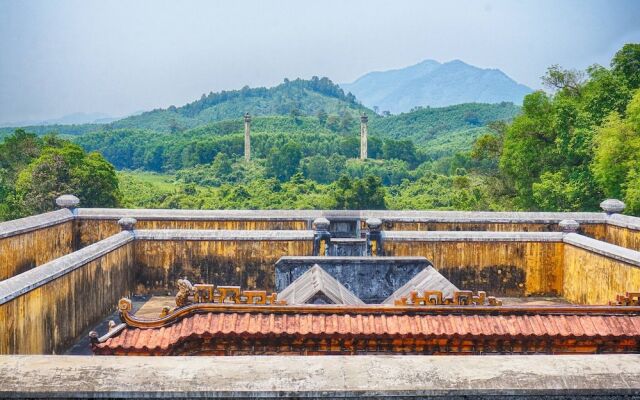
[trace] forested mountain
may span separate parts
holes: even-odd
[[[119,169],[142,169],[152,171],[176,171],[180,169],[210,163],[220,151],[231,157],[243,155],[243,119],[238,117],[231,120],[216,122],[179,132],[172,133],[138,129],[122,129],[104,130],[83,135],[75,140],[88,151],[99,151]],[[418,149],[425,148],[425,155],[436,157],[451,155],[456,151],[468,151],[476,138],[487,130],[482,128],[492,121],[508,120],[516,116],[520,108],[510,103],[496,104],[466,104],[442,108],[426,108],[395,116],[370,118],[369,157],[374,158],[383,158],[382,148],[384,143],[396,140],[408,140]],[[329,157],[334,154],[357,158],[359,150],[359,117],[347,110],[340,115],[320,113],[314,116],[303,116],[295,115],[254,117],[252,121],[252,155],[257,158],[265,158],[272,147],[285,145],[288,141],[298,142],[305,157],[319,155]]]
[[[365,110],[350,93],[346,94],[327,78],[314,77],[310,80],[285,80],[283,84],[270,88],[253,88],[245,87],[239,90],[205,94],[198,100],[180,107],[172,106],[166,109],[154,110],[120,120],[110,124],[111,129],[125,128],[150,129],[163,132],[176,132],[218,121],[239,118],[247,111],[253,116],[280,115],[315,115],[320,112],[340,115],[349,112],[355,115]]]
[[[442,63],[432,60],[426,60],[418,64],[401,69],[369,73],[350,83],[340,85],[344,90],[352,93],[365,105],[380,112],[387,111],[394,113],[406,112],[418,106],[442,107],[461,103],[491,103],[510,102],[521,105],[524,96],[533,90],[516,82],[498,69],[481,69],[458,60]]]
[[[165,109],[156,109],[105,124],[50,125],[28,126],[23,129],[38,134],[53,132],[64,135],[81,135],[89,132],[122,129],[143,129],[159,132],[178,132],[219,121],[235,119],[239,120],[248,111],[252,116],[287,115],[294,117],[308,115],[325,115],[327,118],[333,114],[336,118],[341,118],[348,114],[356,116],[363,112],[374,113],[360,105],[352,94],[345,92],[326,77],[320,78],[314,77],[309,80],[297,79],[293,80],[285,79],[283,83],[274,87],[244,88],[236,90],[205,94],[198,100],[179,107],[171,106]],[[0,128],[0,136],[11,134],[15,128]]]

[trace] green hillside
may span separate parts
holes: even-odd
[[[202,95],[201,99],[180,107],[172,107],[147,112],[110,123],[112,129],[126,128],[149,129],[162,132],[176,132],[218,121],[239,118],[247,111],[253,116],[282,115],[315,115],[319,113],[342,115],[347,112],[355,115],[368,110],[357,103],[353,95],[347,94],[327,78],[314,77],[310,80],[295,79],[291,81],[286,79],[283,84],[270,88],[253,88],[245,87],[241,90],[227,91]]]
[[[491,122],[512,119],[520,113],[520,107],[513,104],[504,102],[505,103],[493,104],[470,103],[438,108],[419,108],[414,111],[384,118],[375,119],[370,122],[370,132],[381,137],[410,139],[420,146],[451,132],[464,131],[484,126]]]

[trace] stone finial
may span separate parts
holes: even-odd
[[[97,332],[95,331],[90,331],[89,334],[89,339],[91,344],[95,344],[99,343],[99,337]]]
[[[78,204],[79,206],[80,200],[76,196],[68,194],[64,195],[62,195],[58,197],[55,201],[58,206],[62,208],[72,209],[77,208]]]
[[[129,217],[125,217],[118,220],[118,223],[123,231],[132,231],[137,221],[135,218]]]
[[[368,218],[366,221],[367,227],[368,227],[370,231],[380,231],[382,226],[382,220],[378,218]]]
[[[564,233],[576,233],[581,225],[576,221],[574,220],[563,220],[559,222],[559,226]]]
[[[313,222],[312,227],[313,225],[314,230],[323,231],[328,231],[330,226],[330,221],[323,217],[319,217],[321,218],[316,218]]]
[[[244,118],[245,122],[249,123],[250,121],[251,123],[251,117],[249,113],[247,113],[249,112],[245,113]]]
[[[600,203],[600,207],[609,215],[617,213],[621,213],[625,208],[625,204],[621,201],[617,199],[607,199]]]
[[[365,123],[365,125],[368,121],[368,117],[364,112],[361,116],[361,123]]]

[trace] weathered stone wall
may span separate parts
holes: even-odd
[[[562,249],[562,233],[512,233],[488,232],[385,232],[384,244],[386,255],[393,256],[423,256],[432,262],[437,271],[462,290],[484,290],[490,295],[500,296],[551,295],[561,295],[563,278],[562,271],[563,254]]]
[[[564,258],[563,271],[564,277],[562,295],[571,302],[578,304],[605,304],[616,299],[616,295],[628,292],[636,292],[640,290],[640,252],[634,251],[607,243],[598,241],[574,234],[569,234],[564,239]]]
[[[185,276],[194,283],[198,282],[240,286],[246,289],[261,289],[275,291],[275,263],[280,257],[288,255],[312,255],[313,247],[313,231],[220,231],[158,230],[156,231],[136,231],[137,239],[135,245],[138,292],[162,292],[173,291],[176,280]]]
[[[118,300],[132,291],[134,279],[133,262],[133,235],[129,232],[124,232],[76,252],[62,257],[13,278],[0,282],[0,354],[49,354],[62,352],[81,334],[116,306]]]
[[[621,215],[617,214],[610,217],[606,226],[606,236],[603,240],[613,244],[631,249],[640,251],[640,218]]]
[[[69,210],[65,209],[31,217],[0,223],[0,281],[7,279],[61,256],[71,253],[74,249],[73,216]]]
[[[154,230],[155,229],[180,229],[203,230],[305,230],[310,228],[310,222],[303,220],[270,220],[260,219],[249,220],[245,219],[229,220],[217,219],[219,220],[210,220],[195,219],[191,220],[175,219],[138,219],[136,225],[136,229]],[[117,219],[79,219],[77,223],[80,246],[85,246],[110,236],[120,231],[120,228],[117,223]]]

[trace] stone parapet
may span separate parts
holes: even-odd
[[[563,242],[604,256],[610,258],[640,267],[640,252],[594,239],[574,233],[564,235]]]
[[[298,230],[200,230],[178,229],[165,229],[161,230],[135,230],[134,232],[136,239],[145,240],[175,240],[198,241],[272,241],[313,240],[314,236],[314,231]]]
[[[70,254],[63,256],[30,270],[0,282],[0,305],[8,302],[25,293],[42,286],[74,270],[79,268],[100,257],[134,240],[133,234],[129,232],[122,232]]]
[[[385,241],[429,241],[436,242],[455,241],[478,242],[561,242],[563,238],[563,233],[559,232],[506,232],[484,231],[461,231],[457,232],[441,231],[384,231],[384,237]]]
[[[0,239],[3,238],[17,235],[44,228],[60,224],[74,219],[74,213],[68,209],[61,209],[54,211],[45,213],[18,219],[4,222],[0,222]]]
[[[360,398],[427,398],[493,398],[498,395],[508,399],[520,396],[569,398],[600,396],[604,398],[640,396],[640,355],[568,355],[558,356],[538,355],[505,356],[313,356],[181,357],[123,357],[113,356],[91,357],[63,356],[0,356],[0,396],[4,398],[98,398]],[[213,364],[224,367],[212,368]]]

